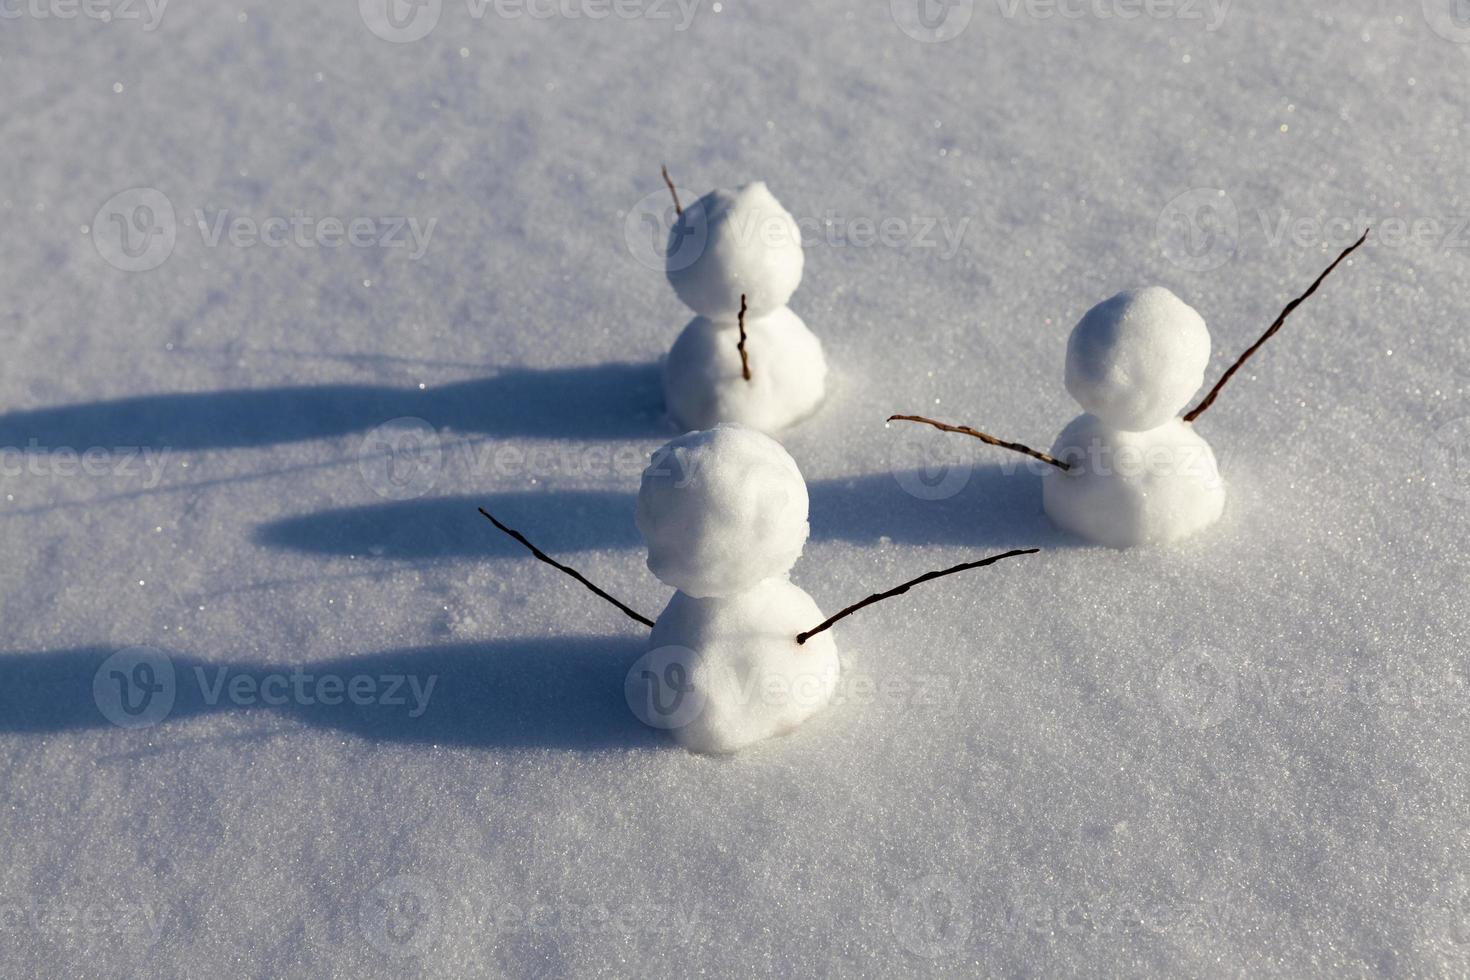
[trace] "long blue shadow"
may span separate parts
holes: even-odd
[[[320,554],[351,555],[392,559],[488,558],[524,557],[527,553],[522,546],[494,528],[476,509],[483,506],[505,523],[520,530],[545,551],[557,555],[595,547],[640,548],[643,542],[634,524],[634,500],[630,494],[598,491],[507,492],[435,498],[329,510],[283,519],[262,526],[255,531],[256,542],[276,548]]]
[[[166,743],[170,728],[187,719],[220,712],[257,712],[289,717],[312,726],[348,732],[373,741],[468,746],[581,750],[665,747],[669,740],[638,722],[624,699],[624,677],[646,647],[646,636],[632,630],[627,636],[514,639],[387,651],[310,664],[270,666],[206,662],[171,651],[149,678],[162,685],[166,676],[173,703],[165,715],[145,731]],[[100,646],[0,655],[0,732],[44,733],[113,727],[100,706],[93,680],[114,650]],[[127,681],[103,676],[101,699],[127,696],[142,704],[135,689],[112,688]],[[348,696],[355,678],[372,678],[372,698],[361,680],[357,705]],[[325,690],[319,685],[321,677],[336,677],[341,684]],[[324,692],[339,704],[325,704],[318,696]]]
[[[476,511],[482,505],[552,555],[611,548],[641,551],[645,545],[634,524],[635,496],[631,491],[544,491],[442,497],[322,511],[272,522],[257,529],[255,539],[266,546],[310,553],[420,560],[523,557],[525,549],[490,526]],[[960,481],[927,484],[921,472],[882,473],[810,484],[812,540],[874,543],[883,538],[905,545],[953,544],[980,549],[1073,546],[1076,540],[1055,530],[1042,511],[1040,477],[1030,472],[996,466],[978,466]]]
[[[322,385],[149,395],[0,414],[0,447],[150,447],[189,450],[262,446],[363,432],[400,417],[420,417],[435,427],[500,436],[611,439],[666,435],[661,425],[662,401],[656,364],[615,363],[576,368],[511,370],[488,378],[427,389],[358,385]]]

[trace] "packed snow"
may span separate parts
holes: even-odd
[[[1066,469],[1048,466],[1042,478],[1043,506],[1049,518],[1059,527],[1089,541],[1120,548],[1177,542],[1202,531],[1220,519],[1226,504],[1226,487],[1212,449],[1191,425],[1177,419],[1141,432],[1116,428],[1088,413],[1073,420],[1058,436],[1050,455],[1068,465]]]
[[[724,754],[791,731],[830,700],[840,668],[830,633],[807,637],[824,619],[809,594],[790,583],[788,576],[809,536],[808,491],[795,461],[775,440],[741,425],[724,423],[711,430],[686,434],[655,453],[642,478],[636,520],[649,544],[649,571],[679,590],[653,626],[650,655],[663,661],[656,667],[637,667],[629,674],[640,679],[628,699],[642,721],[667,730],[694,751]]]
[[[1138,433],[1153,429],[1180,415],[1200,388],[1211,359],[1210,335],[1202,317],[1163,286],[1122,292],[1090,310],[1073,329],[1069,337],[1066,356],[1066,389],[1084,410],[1114,428]]]
[[[1464,222],[1470,28],[1448,0],[1126,3],[615,3],[609,16],[531,15],[549,5],[294,3],[53,5],[7,4],[1,30],[0,509],[8,531],[0,587],[0,976],[1463,976],[1470,971],[1470,452],[1470,266]],[[914,576],[1018,547],[1043,553],[925,584],[834,626],[839,674],[826,704],[791,733],[724,755],[697,754],[638,716],[636,696],[651,632],[489,525],[480,507],[651,620],[670,602],[636,522],[641,472],[681,428],[666,416],[660,363],[690,314],[666,276],[673,203],[659,172],[666,163],[689,213],[702,190],[766,181],[802,233],[804,268],[789,305],[821,340],[829,369],[822,408],[777,434],[805,479],[810,533],[789,580],[827,614]],[[1219,520],[1176,544],[1116,551],[1054,526],[1042,507],[1048,467],[963,437],[882,420],[900,411],[941,418],[1042,448],[1080,409],[1065,386],[1068,332],[1102,297],[1157,283],[1205,315],[1212,338],[1206,386],[1369,224],[1374,233],[1197,420],[1230,491]],[[783,600],[731,628],[783,636],[801,610]]]
[[[705,429],[723,422],[740,423],[767,433],[778,433],[814,413],[824,397],[828,367],[821,343],[792,310],[783,307],[746,323],[746,359],[741,359],[739,321],[717,322],[697,316],[677,338],[662,367],[665,403],[672,420],[682,428]]]
[[[674,220],[666,252],[668,277],[680,299],[701,316],[732,321],[741,310],[743,297],[750,316],[760,317],[786,306],[801,281],[805,260],[802,232],[792,215],[779,203],[764,182],[753,182],[734,191],[716,190],[702,197]]]
[[[732,596],[699,599],[679,591],[659,617],[651,635],[649,660],[630,673],[638,686],[630,698],[635,714],[652,727],[666,729],[681,744],[700,753],[729,753],[796,730],[801,723],[828,704],[837,686],[840,668],[837,648],[829,630],[798,646],[797,635],[818,625],[825,618],[810,596],[783,575],[766,578]]]

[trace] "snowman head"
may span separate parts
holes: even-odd
[[[696,598],[732,596],[748,590],[765,579],[786,574],[799,557],[809,533],[807,486],[793,459],[780,444],[762,433],[739,425],[722,424],[710,430],[687,433],[656,452],[643,475],[637,503],[636,522],[649,547],[648,567],[664,583]]]
[[[1074,328],[1069,339],[1066,362],[1066,388],[1086,411],[1116,429],[1147,432],[1177,417],[1200,387],[1210,360],[1210,337],[1203,317],[1166,288],[1150,287],[1121,293],[1091,309]]]
[[[742,295],[747,298],[749,317],[758,318],[786,305],[801,281],[804,265],[801,229],[763,182],[752,183],[733,191],[714,190],[687,208],[670,229],[667,276],[680,299],[697,313],[713,320],[734,320],[740,311]]]

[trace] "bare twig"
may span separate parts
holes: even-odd
[[[740,354],[742,365],[742,372],[744,380],[749,382],[752,376],[749,365],[749,361],[746,347],[747,343],[747,336],[745,324],[745,319],[748,308],[746,294],[741,295],[741,307],[738,315],[739,337],[737,348]]]
[[[1255,343],[1245,351],[1225,373],[1202,401],[1182,418],[1185,422],[1192,423],[1214,403],[1221,390],[1240,368],[1273,336],[1280,330],[1289,316],[1306,300],[1312,296],[1336,267],[1365,242],[1371,229],[1365,231],[1360,239],[1345,250],[1317,279],[1307,291],[1287,305],[1277,319]]]
[[[887,421],[907,421],[926,424],[942,431],[966,435],[976,438],[987,444],[1026,455],[1066,471],[1070,469],[1070,464],[1051,455],[1018,443],[1002,440],[981,431],[965,426],[951,425],[920,416],[910,415],[892,415]]]
[[[655,625],[653,621],[639,614],[595,585],[574,569],[559,563],[548,556],[531,543],[525,536],[501,523],[484,508],[478,508],[480,513],[493,523],[497,528],[517,541],[525,547],[539,560],[552,566],[574,578],[596,595],[614,605],[626,615],[640,623],[651,628]]]
[[[673,198],[677,216],[682,216],[683,210],[674,184],[669,174],[666,166],[662,166],[662,176]]]
[[[835,623],[872,604],[907,593],[914,586],[956,573],[988,566],[1009,558],[1038,553],[1040,549],[1023,549],[992,556],[979,561],[958,565],[945,570],[929,572],[889,591],[872,595],[851,606],[844,609],[813,629],[796,635],[798,645],[804,644],[808,639],[832,627]]]

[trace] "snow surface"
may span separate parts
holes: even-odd
[[[945,42],[890,4],[703,3],[692,17],[516,19],[446,1],[427,37],[397,44],[371,34],[353,3],[176,3],[151,32],[136,20],[21,16],[0,22],[0,260],[0,445],[34,449],[22,475],[5,455],[0,680],[0,972],[7,976],[575,976],[924,975],[1463,976],[1470,968],[1470,598],[1469,593],[1470,275],[1463,228],[1470,37],[1435,0],[1234,1],[1219,19],[1039,15],[1036,5],[960,1]],[[645,569],[632,509],[646,455],[675,434],[661,418],[657,362],[688,317],[660,268],[663,162],[686,193],[766,179],[811,240],[794,308],[822,338],[832,369],[828,403],[782,438],[810,482],[812,539],[792,578],[827,611],[926,571],[1018,546],[1046,553],[919,587],[835,628],[844,670],[835,702],[794,734],[724,760],[691,755],[632,716],[622,690],[648,632],[520,548],[474,513],[481,504],[646,615],[671,596]],[[1036,470],[978,442],[881,419],[919,411],[1041,446],[1076,413],[1062,382],[1067,331],[1098,298],[1140,282],[1168,286],[1210,322],[1217,374],[1370,221],[1376,233],[1198,421],[1232,490],[1222,521],[1180,546],[1119,554],[1055,532],[1042,513]],[[248,224],[299,212],[316,220],[416,218],[403,248],[251,245]],[[174,698],[161,720],[124,711],[122,681],[161,687],[171,666]],[[58,449],[147,447],[147,457],[92,455],[91,473]],[[317,701],[358,677],[369,707]]]

